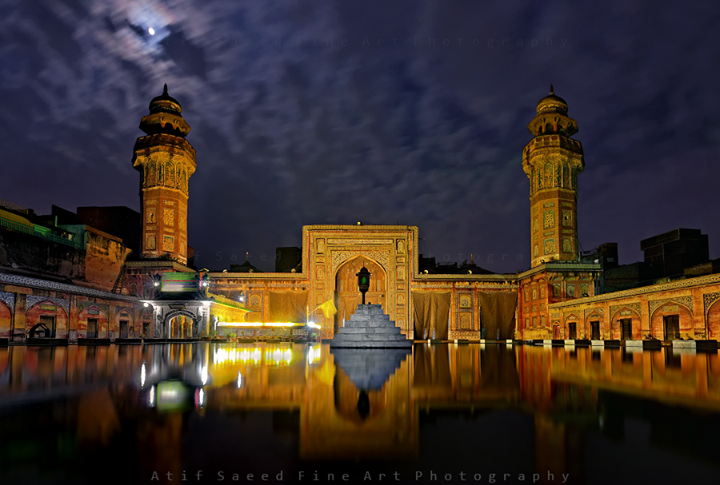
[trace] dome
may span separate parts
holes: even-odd
[[[149,107],[151,113],[164,112],[175,114],[180,114],[182,110],[180,103],[169,95],[167,89],[167,84],[165,84],[163,93],[159,96],[156,97],[151,100]]]
[[[549,95],[543,98],[538,102],[536,110],[537,114],[544,113],[559,112],[563,114],[567,114],[568,108],[566,101],[562,98],[554,94],[553,86],[551,83],[550,87],[550,91]]]

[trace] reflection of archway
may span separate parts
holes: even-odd
[[[176,311],[173,311],[167,314],[163,323],[163,328],[165,331],[168,338],[191,338],[196,335],[198,326],[197,323],[199,321],[198,316],[187,310],[180,310]]]
[[[388,313],[385,304],[388,285],[387,274],[380,264],[362,255],[358,255],[342,264],[338,269],[335,276],[335,303],[337,310],[335,318],[335,331],[342,325],[343,319],[348,320],[362,300],[357,283],[357,274],[364,265],[371,274],[369,290],[366,295],[366,303],[381,304],[383,308],[383,312]]]

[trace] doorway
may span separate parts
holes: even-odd
[[[577,327],[576,322],[571,322],[568,324],[569,330],[569,334],[568,339],[573,340],[577,339]]]
[[[98,338],[98,319],[94,318],[88,318],[87,323],[87,338]]]
[[[120,338],[128,338],[128,321],[126,320],[121,320],[119,323],[119,328]]]
[[[594,340],[600,340],[600,332],[599,321],[592,321],[591,324],[591,339]]]
[[[621,340],[632,340],[632,319],[620,319],[621,331]]]
[[[663,317],[664,337],[665,340],[679,340],[680,338],[679,319],[679,315],[669,315]]]
[[[44,337],[55,338],[56,334],[56,320],[55,316],[48,316],[42,315],[39,320],[40,325],[46,327],[48,330],[46,336]]]
[[[357,274],[364,265],[371,274],[369,290],[366,294],[366,303],[381,304],[384,313],[388,313],[386,306],[387,278],[385,271],[379,264],[363,256],[359,256],[344,263],[338,270],[335,276],[335,306],[337,310],[334,319],[334,331],[337,332],[356,310],[362,298],[358,289]]]

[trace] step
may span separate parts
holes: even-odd
[[[68,338],[63,339],[59,338],[32,338],[28,337],[25,343],[29,346],[67,346],[69,342]]]
[[[90,346],[107,345],[111,345],[111,340],[108,338],[77,338],[77,344],[81,346]]]
[[[360,348],[358,349],[367,348],[412,348],[413,345],[411,341],[406,340],[404,341],[374,341],[352,342],[338,342],[334,341],[331,343],[331,347],[336,348]]]
[[[341,340],[346,341],[352,341],[391,340],[406,340],[405,336],[401,334],[369,334],[340,334],[335,337],[335,341]]]
[[[385,321],[389,323],[390,319],[388,315],[359,315],[361,316],[352,315],[349,320],[346,320],[346,322],[355,322],[378,321]]]
[[[400,327],[395,326],[369,327],[349,327],[345,326],[347,327],[342,327],[338,330],[338,334],[347,333],[400,333],[401,331]]]

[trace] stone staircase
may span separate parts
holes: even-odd
[[[381,305],[364,305],[360,304],[355,312],[346,323],[344,327],[340,328],[330,344],[330,348],[412,348],[413,342],[407,339],[405,335],[401,334],[400,328],[390,321],[389,316],[383,313]]]

